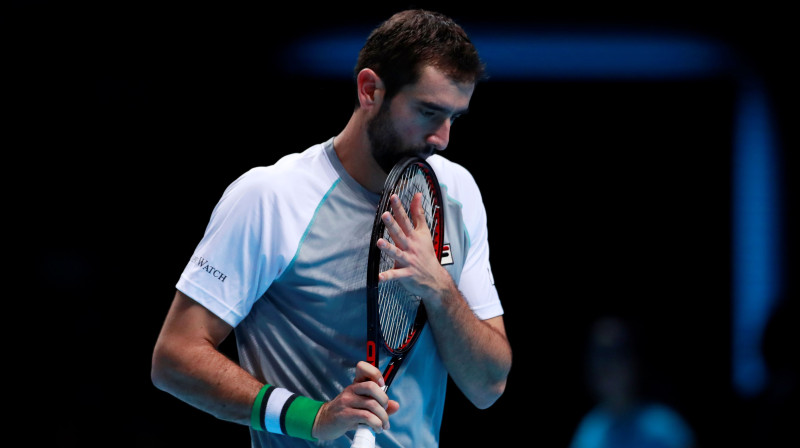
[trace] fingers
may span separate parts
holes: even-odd
[[[367,362],[359,362],[356,367],[356,373],[354,382],[348,386],[336,397],[321,407],[314,424],[312,434],[320,440],[331,440],[339,437],[347,431],[356,429],[360,423],[370,426],[377,434],[389,428],[389,415],[394,414],[400,406],[397,402],[389,399],[383,387],[384,382],[379,370]]]
[[[389,399],[383,387],[372,381],[353,384],[353,392],[362,397],[366,398],[361,408],[366,409],[380,416],[387,413],[384,413],[389,403]]]
[[[391,212],[384,212],[381,217],[388,232],[394,242],[398,245],[403,248],[407,246],[406,239],[413,234],[417,227],[422,226],[427,228],[427,224],[424,211],[421,205],[422,201],[422,193],[415,193],[409,206],[413,220],[409,218],[408,213],[396,193],[390,197]]]
[[[414,229],[411,220],[410,220],[406,211],[398,196],[395,193],[390,199],[392,210],[392,214],[402,231],[406,234],[410,234]],[[418,203],[421,199],[421,193],[416,193],[412,199],[410,206],[413,209],[414,200]]]
[[[383,212],[381,218],[393,244],[383,239],[378,240],[378,246],[396,260],[403,255],[401,250],[407,249],[416,230],[415,225],[419,226],[421,223],[423,228],[427,229],[427,223],[424,211],[421,205],[422,199],[422,193],[416,193],[409,205],[414,219],[413,223],[409,217],[403,205],[396,194],[390,197],[392,211]]]
[[[378,433],[389,428],[389,414],[396,412],[398,406],[395,401],[389,399],[385,392],[385,388],[372,381],[364,381],[359,383],[355,383],[349,387],[354,395],[352,406],[359,410],[360,424],[366,424],[373,428]]]
[[[394,400],[389,400],[388,404],[386,408],[386,411],[388,415],[392,415],[393,414],[399,410],[399,402],[398,402]]]
[[[385,227],[394,245],[404,248],[408,247],[408,236],[410,233],[403,231],[397,220],[392,215],[390,212],[384,212],[381,217]],[[384,242],[388,245],[388,243],[384,238]]]
[[[385,383],[381,373],[379,369],[368,362],[362,361],[357,363],[354,383],[358,383],[367,381],[371,381],[377,383],[379,387],[383,387]]]
[[[422,193],[416,193],[413,198],[409,206],[414,222],[417,226],[421,225],[427,228],[427,222],[424,209],[422,205]]]
[[[382,429],[388,429],[388,418],[390,406],[393,414],[396,410],[393,405],[393,401],[388,398],[385,391],[385,381],[379,369],[371,364],[363,361],[357,363],[355,377],[353,387],[353,392],[358,395],[366,398],[360,407],[368,411],[379,419],[377,420],[368,415],[367,417],[370,421],[368,424],[377,430]]]
[[[398,280],[402,282],[404,287],[414,294],[419,295],[430,292],[436,285],[437,270],[442,269],[433,247],[431,235],[422,205],[422,193],[416,193],[409,205],[414,217],[413,226],[396,194],[391,197],[392,213],[385,212],[381,216],[388,233],[388,237],[379,239],[377,245],[381,252],[394,261],[394,266],[379,273],[378,278],[379,282]]]

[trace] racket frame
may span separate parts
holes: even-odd
[[[399,349],[394,349],[384,342],[380,331],[378,310],[379,288],[378,276],[380,269],[381,252],[377,245],[377,241],[384,236],[385,226],[381,217],[385,211],[391,211],[390,200],[395,191],[395,187],[408,167],[416,165],[426,177],[428,186],[434,193],[432,198],[433,204],[432,218],[438,223],[432,230],[432,242],[438,260],[440,261],[444,243],[444,206],[440,185],[433,169],[424,159],[414,156],[403,159],[396,164],[387,177],[376,214],[371,236],[368,263],[367,284],[367,362],[380,369],[380,352],[381,346],[393,356],[384,370],[383,375],[385,384],[384,390],[388,389],[405,357],[414,346],[422,331],[427,319],[424,303],[420,303],[411,333]],[[411,212],[407,209],[407,213],[410,218]],[[410,204],[403,204],[408,208]]]

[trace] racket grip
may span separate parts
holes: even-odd
[[[372,429],[368,425],[360,424],[356,431],[351,448],[375,448],[375,435]]]

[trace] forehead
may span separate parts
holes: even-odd
[[[420,77],[416,83],[407,85],[402,88],[399,94],[408,96],[413,100],[426,103],[435,104],[447,109],[456,110],[462,110],[468,108],[469,102],[474,90],[475,84],[471,82],[461,83],[455,81],[433,66],[426,66],[421,71]]]

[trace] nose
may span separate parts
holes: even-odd
[[[443,151],[447,146],[449,142],[449,137],[451,125],[451,119],[446,119],[427,137],[427,143],[434,147],[438,151]]]

